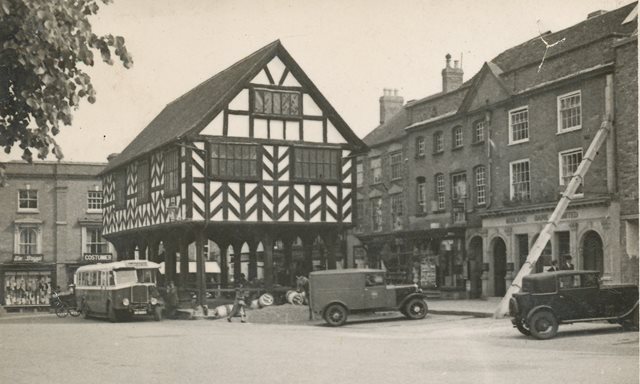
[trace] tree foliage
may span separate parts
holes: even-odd
[[[0,144],[8,154],[16,144],[23,150],[22,159],[32,161],[32,151],[36,151],[39,158],[45,159],[51,147],[57,157],[61,157],[60,149],[53,138],[60,130],[63,125],[72,125],[72,111],[77,109],[81,100],[85,98],[92,104],[97,100],[89,75],[83,70],[94,65],[94,52],[99,53],[102,62],[112,65],[114,54],[127,69],[134,63],[125,46],[125,38],[109,34],[100,36],[93,33],[89,18],[99,11],[98,0],[0,0]],[[101,0],[100,3],[108,4],[112,0]]]

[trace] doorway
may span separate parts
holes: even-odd
[[[493,249],[493,258],[494,280],[494,296],[504,296],[506,292],[506,285],[505,280],[507,267],[506,252],[506,244],[502,239],[498,238],[494,240]]]
[[[582,249],[582,253],[583,269],[588,270],[595,270],[600,271],[601,275],[604,273],[603,244],[601,237],[594,231],[589,231],[584,235]]]

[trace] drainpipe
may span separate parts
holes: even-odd
[[[493,164],[492,155],[492,149],[491,142],[492,144],[491,133],[491,113],[488,109],[485,113],[485,122],[487,133],[487,161],[486,184],[488,188],[485,205],[486,209],[491,208],[493,194],[492,179],[491,175],[492,175]]]
[[[605,93],[605,115],[610,122],[612,122],[610,126],[610,131],[607,137],[606,148],[606,162],[607,184],[607,191],[609,194],[613,194],[617,192],[616,171],[616,160],[615,141],[616,139],[615,126],[613,86],[613,74],[606,74]]]

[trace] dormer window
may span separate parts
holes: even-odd
[[[262,89],[255,89],[254,94],[253,113],[284,116],[300,116],[300,93],[293,91],[281,91]]]

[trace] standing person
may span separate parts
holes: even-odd
[[[246,314],[245,310],[246,304],[246,294],[243,289],[243,284],[237,284],[235,291],[235,297],[233,307],[227,318],[228,322],[232,322],[232,318],[239,314],[241,318],[241,322],[244,323],[246,322]]]
[[[548,272],[559,271],[560,269],[558,265],[558,261],[556,260],[552,260],[551,265],[547,271]]]
[[[572,259],[572,257],[568,255],[564,257],[564,261],[561,267],[561,270],[573,270],[575,269],[573,264],[571,263]]]
[[[178,294],[177,289],[173,281],[169,281],[166,287],[167,302],[167,306],[168,314],[171,317],[175,316],[178,304]]]

